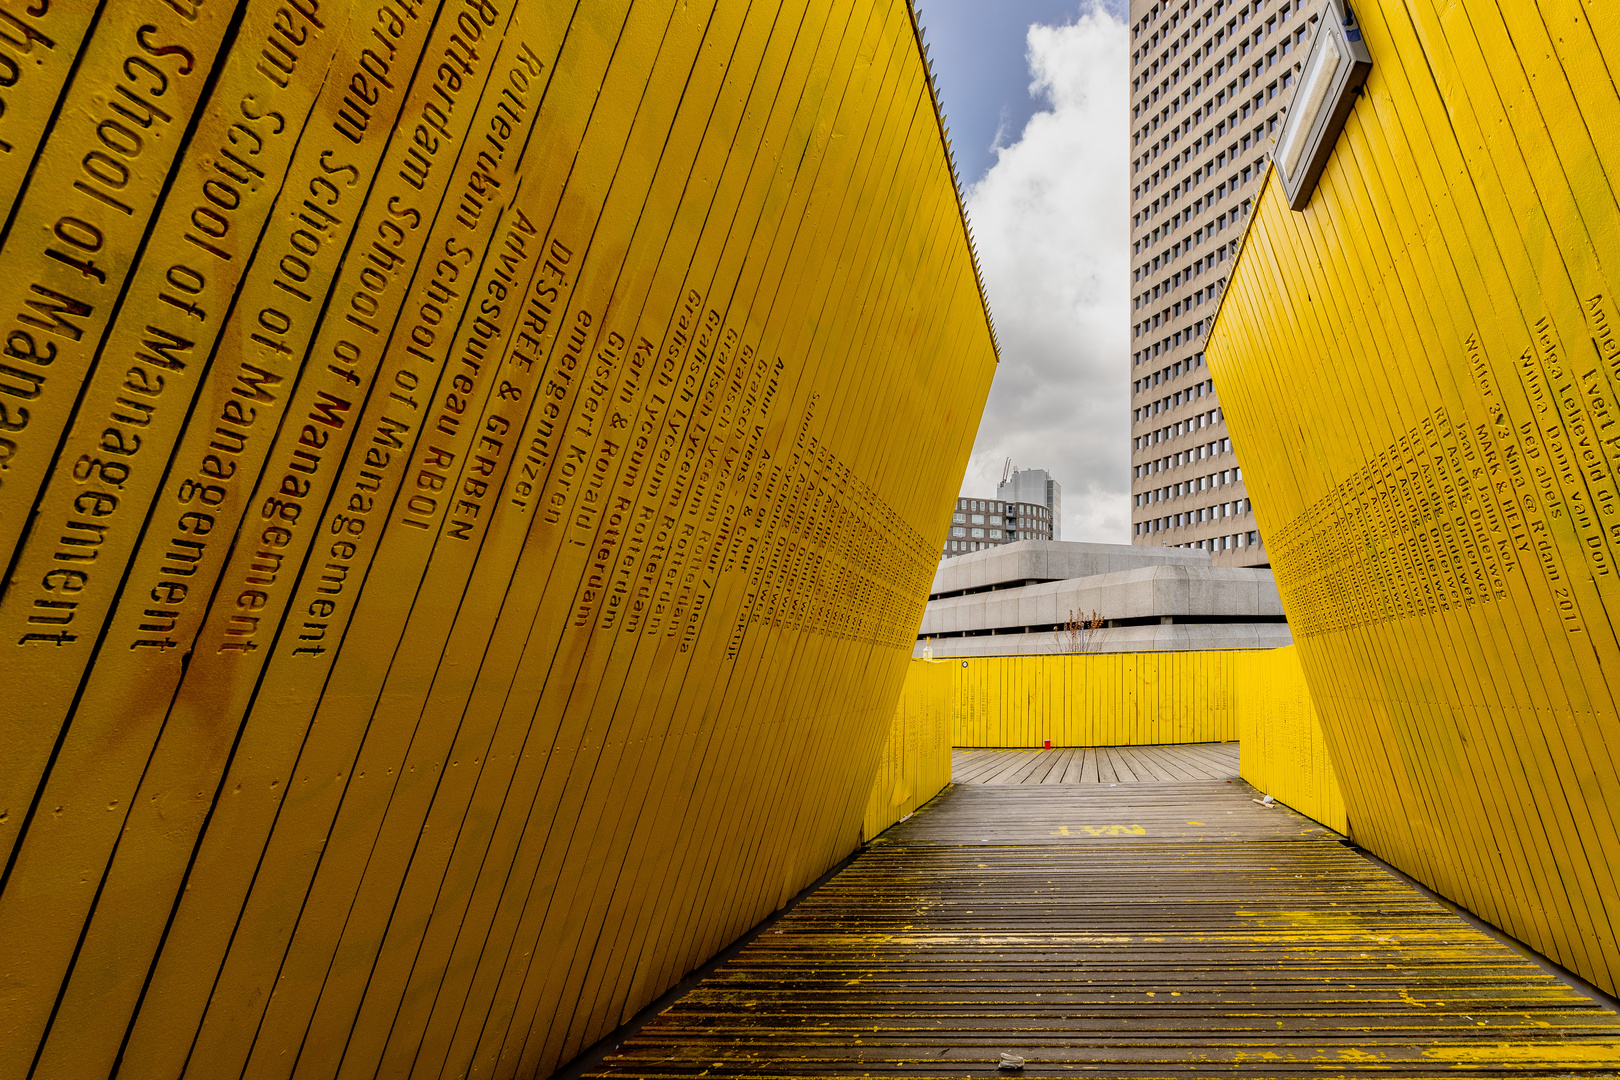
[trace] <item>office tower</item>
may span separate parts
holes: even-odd
[[[1052,533],[1046,539],[1061,540],[1061,488],[1046,469],[1019,469],[1013,468],[997,486],[997,499],[1007,502],[1040,505],[1046,508]]]
[[[1133,0],[1131,7],[1131,275],[1132,543],[1210,549],[1217,563],[1262,566],[1269,563],[1203,355],[1203,346],[1303,59],[1316,17],[1317,0],[1183,0]]]

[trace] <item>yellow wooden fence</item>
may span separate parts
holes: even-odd
[[[1238,704],[1241,775],[1256,788],[1340,833],[1352,833],[1339,783],[1328,753],[1321,722],[1313,705],[1295,645],[1278,649],[1234,653]]]
[[[1242,774],[1258,788],[1330,827],[1346,832],[1345,809],[1294,647],[1270,650],[992,657],[949,660],[951,740],[955,746],[982,747],[1101,746],[1241,741]],[[930,697],[923,691],[924,679],[931,688],[939,665],[924,669],[914,662],[905,699],[918,714],[907,721],[920,725]]]
[[[1228,741],[1238,737],[1237,716],[1233,708],[1237,652],[1154,652],[1087,655],[1077,654],[952,659],[956,702],[953,718],[954,744],[971,747],[1040,747],[1048,739],[1053,746],[1137,745]]]

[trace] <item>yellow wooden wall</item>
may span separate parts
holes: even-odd
[[[1620,636],[1620,439],[1620,311],[1615,253],[1620,250],[1620,99],[1611,74],[1620,68],[1620,19],[1613,5],[1572,0],[1363,0],[1354,5],[1374,66],[1307,208],[1290,213],[1274,177],[1261,194],[1206,351],[1359,843],[1611,993],[1620,988]]]
[[[0,133],[34,169],[0,168],[0,204],[16,207],[0,251],[0,558],[13,567],[0,600],[0,1078],[543,1076],[601,1037],[856,847],[949,516],[995,365],[995,346],[913,12],[903,0],[494,0],[187,3],[117,0],[89,25],[73,3],[10,8],[7,19],[42,18],[23,99],[5,91]]]
[[[957,747],[1040,747],[1049,739],[1053,747],[1136,745],[1240,741],[1241,775],[1260,790],[1341,833],[1350,831],[1344,803],[1295,646],[1277,649],[1199,652],[995,657],[950,660],[952,740]]]
[[[1054,747],[1129,745],[1232,741],[1238,737],[1237,699],[1238,651],[1096,654],[1065,654],[957,659],[949,661],[955,678],[954,745],[966,747],[1039,747],[1048,739]]]
[[[1251,785],[1303,814],[1343,834],[1352,835],[1343,797],[1319,717],[1314,707],[1295,645],[1271,650],[1258,650],[1235,654],[1235,676],[1238,687],[1238,733],[1241,774]]]
[[[912,659],[879,761],[867,806],[864,836],[869,840],[928,801],[951,782],[952,766],[951,728],[953,677],[948,662]]]

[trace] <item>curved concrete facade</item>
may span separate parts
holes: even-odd
[[[1042,582],[1079,578],[1154,565],[1211,566],[1209,553],[1192,550],[1038,540],[1013,543],[993,550],[967,554],[940,562],[930,593],[930,599],[953,593],[1007,586],[1011,583]]]
[[[1290,631],[1285,623],[1186,625],[1182,624],[1105,628],[1096,631],[1095,646],[1086,651],[1095,653],[1179,652],[1271,649],[1293,644]],[[925,651],[934,659],[977,657],[1022,656],[1065,653],[1069,651],[1062,632],[1046,631],[1034,633],[945,638],[919,641],[913,655],[921,658]]]
[[[1264,569],[1211,566],[1209,553],[1184,549],[1143,549],[1129,546],[1047,542],[1024,542],[947,561],[938,570],[914,655],[931,648],[933,656],[1013,655],[1077,651],[1106,652],[1279,647],[1292,642],[1272,573]],[[1060,628],[1070,619],[1097,614],[1105,625],[1086,634],[1083,648]]]

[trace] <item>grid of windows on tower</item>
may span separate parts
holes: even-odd
[[[1318,16],[1319,0],[1216,0],[1180,3],[1133,0],[1131,7],[1131,280],[1132,542],[1233,552],[1223,563],[1263,566],[1267,561],[1202,349],[1262,180]]]
[[[941,556],[945,558],[988,549],[1023,540],[1053,540],[1053,513],[1043,504],[985,499],[959,498],[952,515],[952,520]]]

